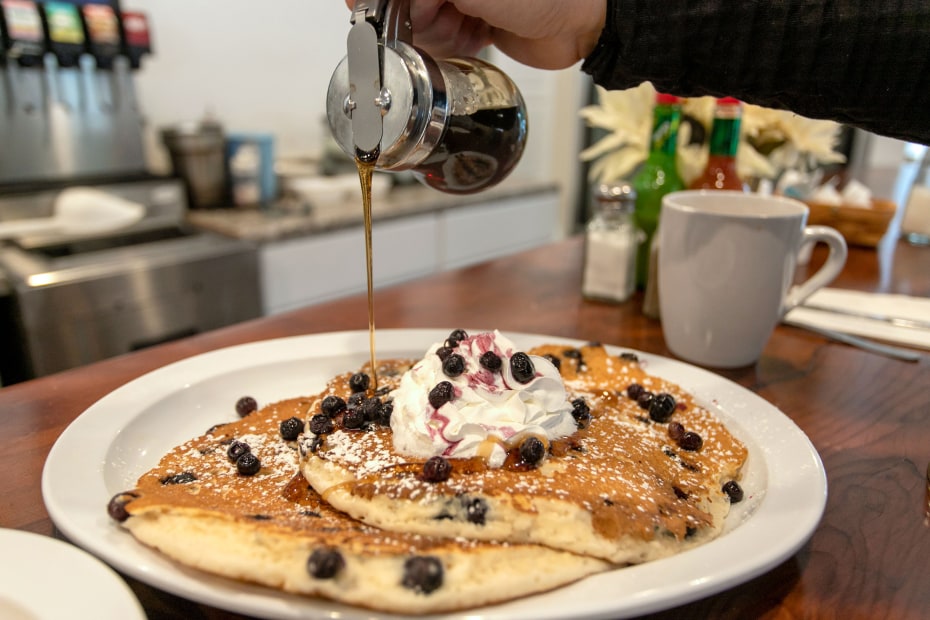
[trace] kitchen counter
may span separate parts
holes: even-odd
[[[417,184],[387,187],[388,175],[381,175],[381,183],[373,193],[372,208],[376,287],[384,287],[435,273],[476,263],[545,244],[560,237],[560,199],[558,186],[552,183],[529,182],[512,179],[486,191],[463,195],[448,194]],[[196,227],[258,245],[263,314],[270,315],[360,292],[366,289],[363,215],[356,177],[339,177],[335,192],[326,191],[327,201],[316,208],[302,208],[284,201],[269,209],[250,208],[189,211],[188,221]]]
[[[360,204],[345,204],[316,208],[286,201],[267,209],[249,208],[206,210],[191,210],[187,220],[194,226],[235,238],[261,243],[278,241],[363,225],[363,212]],[[376,196],[372,204],[373,221],[385,221],[393,219],[529,196],[552,194],[558,192],[558,186],[549,182],[508,180],[494,188],[474,194],[451,195],[418,184],[402,185],[391,188],[383,200]]]

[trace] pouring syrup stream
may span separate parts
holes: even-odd
[[[371,200],[372,177],[377,159],[377,154],[366,154],[366,156],[357,155],[356,160],[361,188],[364,219],[366,255],[366,261],[368,312],[370,358],[371,374],[371,392],[376,392],[378,388],[378,381],[376,365],[374,308],[373,282],[372,235]]]

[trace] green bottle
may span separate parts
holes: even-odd
[[[636,272],[637,288],[644,289],[647,284],[650,249],[657,225],[663,196],[671,192],[686,188],[677,171],[676,160],[676,146],[681,114],[679,97],[658,93],[654,107],[650,151],[647,159],[631,180],[637,196],[634,217],[637,226],[644,234],[637,255]]]

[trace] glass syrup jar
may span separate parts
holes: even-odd
[[[601,184],[593,190],[593,212],[585,230],[585,243],[582,294],[586,299],[616,303],[623,302],[630,298],[636,288],[636,259],[638,247],[644,234],[636,228],[633,220],[636,198],[636,193],[630,184]]]
[[[525,103],[515,83],[497,67],[477,58],[434,59],[412,46],[408,0],[359,1],[355,4],[348,44],[348,54],[335,69],[327,94],[327,115],[334,139],[350,157],[375,162],[376,169],[388,171],[411,170],[422,183],[445,192],[459,194],[479,192],[498,183],[510,173],[524,152],[528,129]]]

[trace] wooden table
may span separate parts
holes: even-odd
[[[790,416],[808,435],[824,460],[829,483],[829,497],[823,519],[810,541],[785,563],[739,587],[660,615],[655,618],[930,618],[930,528],[927,523],[927,469],[930,458],[930,358],[917,363],[896,361],[830,341],[796,328],[779,326],[756,366],[718,373],[754,391]],[[640,313],[640,297],[618,307],[588,302],[580,298],[581,241],[577,238],[510,257],[378,291],[376,301],[378,327],[485,327],[594,340],[669,356],[658,322]],[[362,295],[231,327],[0,390],[0,525],[59,537],[44,508],[40,491],[40,474],[51,445],[67,425],[100,397],[141,374],[185,357],[234,344],[292,335],[367,328],[367,305]],[[836,287],[930,296],[930,249],[893,244],[880,250],[854,249]],[[187,601],[128,579],[151,617],[229,617],[227,613]],[[823,259],[815,252],[812,265]]]

